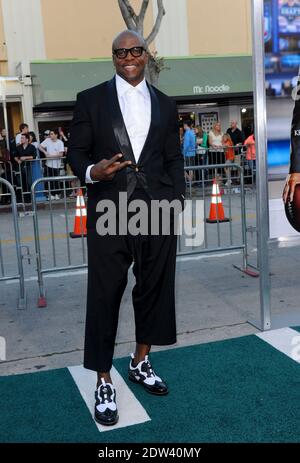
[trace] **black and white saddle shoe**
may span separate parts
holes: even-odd
[[[102,383],[95,392],[95,401],[96,399],[95,408],[95,412],[94,416],[97,423],[104,425],[113,425],[117,423],[119,418],[118,413],[116,402],[116,391],[112,384],[105,382],[104,378],[100,378]]]
[[[146,354],[145,359],[140,362],[135,366],[133,365],[134,355],[135,354],[131,353],[131,359],[129,364],[128,375],[129,379],[133,382],[141,384],[147,392],[157,395],[166,395],[168,392],[168,388],[161,378],[155,374],[147,355]]]

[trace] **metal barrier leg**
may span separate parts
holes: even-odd
[[[38,302],[37,304],[38,308],[43,308],[47,307],[46,292],[45,288],[44,290],[43,279],[41,282],[40,279],[38,283],[39,285],[39,295]]]
[[[236,265],[232,265],[237,269],[241,271],[247,275],[253,277],[259,277],[259,273],[254,271],[249,268],[248,261],[248,254],[247,239],[246,218],[246,214],[245,193],[244,176],[244,172],[243,168],[239,167],[240,173],[240,180],[241,202],[241,210],[242,228],[243,246],[244,244],[243,251],[243,257],[242,268]]]
[[[17,254],[18,266],[20,277],[19,283],[20,287],[20,293],[18,305],[18,309],[26,309],[26,298],[25,285],[24,276],[23,263],[21,249],[20,235],[19,228],[19,224],[17,218],[18,217],[15,193],[12,188],[12,205],[13,213],[14,227],[16,239],[16,246]]]
[[[33,216],[34,230],[35,244],[36,260],[38,280],[39,291],[39,295],[37,305],[40,308],[48,307],[47,306],[46,294],[43,281],[43,277],[41,265],[41,253],[39,237],[39,231],[37,213],[37,208],[35,191],[35,187],[38,183],[38,181],[35,181],[32,186],[31,189]]]
[[[19,297],[18,304],[18,308],[19,310],[23,310],[26,309],[27,305],[27,300],[25,290],[24,293],[22,297]],[[20,288],[20,293],[22,292],[22,288]]]
[[[12,279],[19,278],[19,290],[18,309],[26,309],[26,297],[24,277],[23,264],[21,249],[20,231],[19,230],[18,215],[16,197],[14,190],[12,186],[8,181],[4,179],[0,179],[0,182],[6,186],[10,193],[11,197],[11,204],[13,215],[14,232],[15,234],[16,250],[18,270],[18,276],[10,278]]]
[[[38,308],[43,308],[47,307],[46,292],[44,285],[43,276],[42,272],[41,271],[40,254],[40,250],[39,241],[38,242],[38,246],[36,246],[36,253],[37,271],[38,277],[39,295],[37,305]],[[36,215],[34,215],[34,223],[35,221]],[[38,229],[37,232],[38,234]]]

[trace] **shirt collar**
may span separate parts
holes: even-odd
[[[120,76],[116,73],[116,87],[118,96],[121,97],[130,89],[134,89],[133,88],[142,93],[145,98],[149,95],[149,92],[145,78],[136,86],[134,87],[125,80]]]

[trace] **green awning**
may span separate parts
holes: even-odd
[[[183,96],[231,94],[252,92],[252,59],[250,55],[244,56],[183,57],[165,58],[165,64],[166,68],[160,73],[158,88],[170,96],[178,97]],[[96,59],[92,60],[35,61],[31,63],[31,72],[33,84],[34,106],[47,103],[75,101],[78,92],[111,78],[114,72],[114,68],[111,59]]]

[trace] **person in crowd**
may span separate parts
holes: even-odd
[[[31,144],[37,149],[38,149],[38,144],[35,133],[32,131],[27,132],[29,133],[29,137],[30,143]],[[37,152],[37,154],[37,159],[39,156]]]
[[[224,151],[222,147],[222,141],[223,133],[222,131],[220,122],[215,122],[213,125],[211,130],[210,130],[208,138],[209,138],[209,164],[222,164],[225,162]],[[218,173],[222,173],[218,168]]]
[[[206,132],[204,132],[201,126],[202,125],[197,125],[194,129],[194,130],[196,137],[196,143],[198,148],[198,146],[201,147],[206,148],[208,144],[208,136]]]
[[[244,143],[247,148],[246,153],[246,160],[249,166],[253,180],[253,182],[255,182],[256,172],[256,152],[255,139],[255,135],[253,132],[245,141]]]
[[[5,149],[7,148],[6,139],[6,130],[2,128],[2,130],[0,127],[0,149]]]
[[[24,132],[21,136],[20,144],[17,146],[17,150],[15,160],[19,166],[19,171],[21,175],[20,180],[21,180],[20,184],[21,190],[17,190],[17,197],[18,201],[22,198],[26,202],[31,202],[30,192],[30,188],[32,183],[31,166],[31,161],[36,158],[36,148],[30,142],[30,137],[28,132]]]
[[[68,140],[69,142],[67,135],[66,135],[64,130],[62,126],[58,127],[58,139],[62,141],[64,145],[65,151],[66,153],[68,145]]]
[[[222,140],[222,144],[224,149],[225,155],[225,162],[226,164],[230,164],[234,163],[235,159],[235,153],[233,147],[233,143],[229,134],[227,133],[223,135]],[[230,186],[232,182],[231,181],[231,177],[232,171],[231,173],[232,168],[225,168],[225,172],[227,181],[226,182],[225,186]]]
[[[186,120],[183,125],[184,130],[183,141],[183,146],[182,146],[185,163],[186,166],[195,166],[196,144],[196,138],[195,133],[192,127],[192,123],[190,120]],[[194,176],[192,170],[188,171],[190,172],[185,172],[186,178],[189,182],[192,182]]]
[[[223,134],[220,122],[215,122],[212,127],[208,135],[208,139],[210,150],[211,148],[212,153],[217,153],[222,152],[222,140]],[[210,160],[210,164],[220,164],[222,160],[221,158],[216,155],[218,154],[213,154],[215,155],[212,155]]]
[[[7,148],[6,139],[6,133],[5,129],[0,129],[0,176],[12,184],[12,166],[10,162],[10,153]],[[0,184],[0,204],[9,204],[11,201],[8,188],[4,184]]]
[[[43,169],[42,162],[40,158],[40,153],[39,146],[35,133],[32,131],[30,131],[29,134],[30,139],[30,143],[35,147],[36,151],[36,156],[35,160],[31,162],[31,167],[32,181],[43,177]],[[35,191],[43,191],[43,184],[39,183],[36,187]]]
[[[184,130],[182,126],[180,126],[179,129],[179,133],[180,143],[182,147],[183,143]]]
[[[234,146],[240,148],[235,149],[235,154],[238,155],[241,153],[241,148],[245,141],[245,135],[243,131],[238,128],[238,125],[237,120],[232,119],[230,123],[230,127],[227,130],[227,134],[229,134]]]
[[[70,191],[67,192],[67,195],[71,198],[76,198],[79,192],[80,187],[81,183],[79,179],[77,179],[70,182],[71,186]],[[65,134],[61,126],[60,128],[59,126],[58,131],[60,135],[60,138],[63,142],[65,146],[65,154],[67,157],[68,150],[68,146],[70,137],[70,133],[69,132],[66,136]],[[65,167],[67,175],[73,177],[74,173],[66,156],[66,160]]]
[[[63,127],[58,127],[58,139],[59,139],[63,142],[64,146],[64,157],[63,159],[64,167],[67,176],[74,176],[74,174],[69,163],[67,161],[67,155],[69,138],[65,133],[63,129]],[[70,182],[71,188],[67,188],[67,195],[71,198],[76,198],[79,191],[80,183],[78,180],[73,180]]]
[[[183,141],[183,155],[186,157],[194,157],[196,152],[196,138],[194,130],[192,129],[192,125],[191,121],[187,120],[188,121],[185,121],[183,126],[184,130]]]
[[[238,124],[236,119],[232,119],[230,123],[230,127],[227,130],[227,132],[230,136],[234,146],[235,146],[235,162],[240,165],[242,164],[243,166],[243,158],[241,159],[243,148],[244,143],[246,138],[245,135],[244,131],[238,128]]]
[[[6,148],[6,129],[4,128],[0,128],[0,147],[5,146]]]
[[[43,134],[40,134],[40,140],[44,141],[45,140],[50,139],[50,130],[48,129],[44,131]],[[45,159],[45,155],[43,151],[40,150],[40,145],[38,145],[39,153],[39,158],[41,159]]]
[[[64,154],[64,145],[62,141],[58,139],[58,129],[51,129],[48,137],[40,144],[39,149],[46,157],[46,170],[45,174],[49,177],[56,177],[60,175],[61,163],[61,159]],[[48,199],[55,200],[60,200],[61,187],[60,182],[56,180],[50,182],[49,196]]]
[[[244,160],[243,158],[241,159],[243,148],[243,147],[245,140],[245,132],[238,128],[238,124],[236,119],[232,119],[230,123],[230,127],[227,130],[227,134],[229,134],[235,148],[234,147],[235,155],[235,163],[239,165],[244,165]],[[238,170],[236,182],[239,183],[240,179],[240,175]]]
[[[16,135],[15,140],[16,147],[20,145],[21,143],[21,137],[23,134],[27,134],[29,131],[29,129],[28,124],[24,123],[21,123],[19,127],[20,132]]]
[[[64,145],[64,156],[63,161],[65,170],[67,171],[67,162],[66,158],[68,147],[68,138],[65,134],[65,133],[62,126],[58,127],[58,139],[62,141]]]
[[[198,156],[199,154],[199,164],[204,165],[206,165],[208,156],[207,155],[208,141],[208,137],[207,133],[203,131],[201,125],[197,125],[194,129],[194,130],[196,137],[196,152]]]

